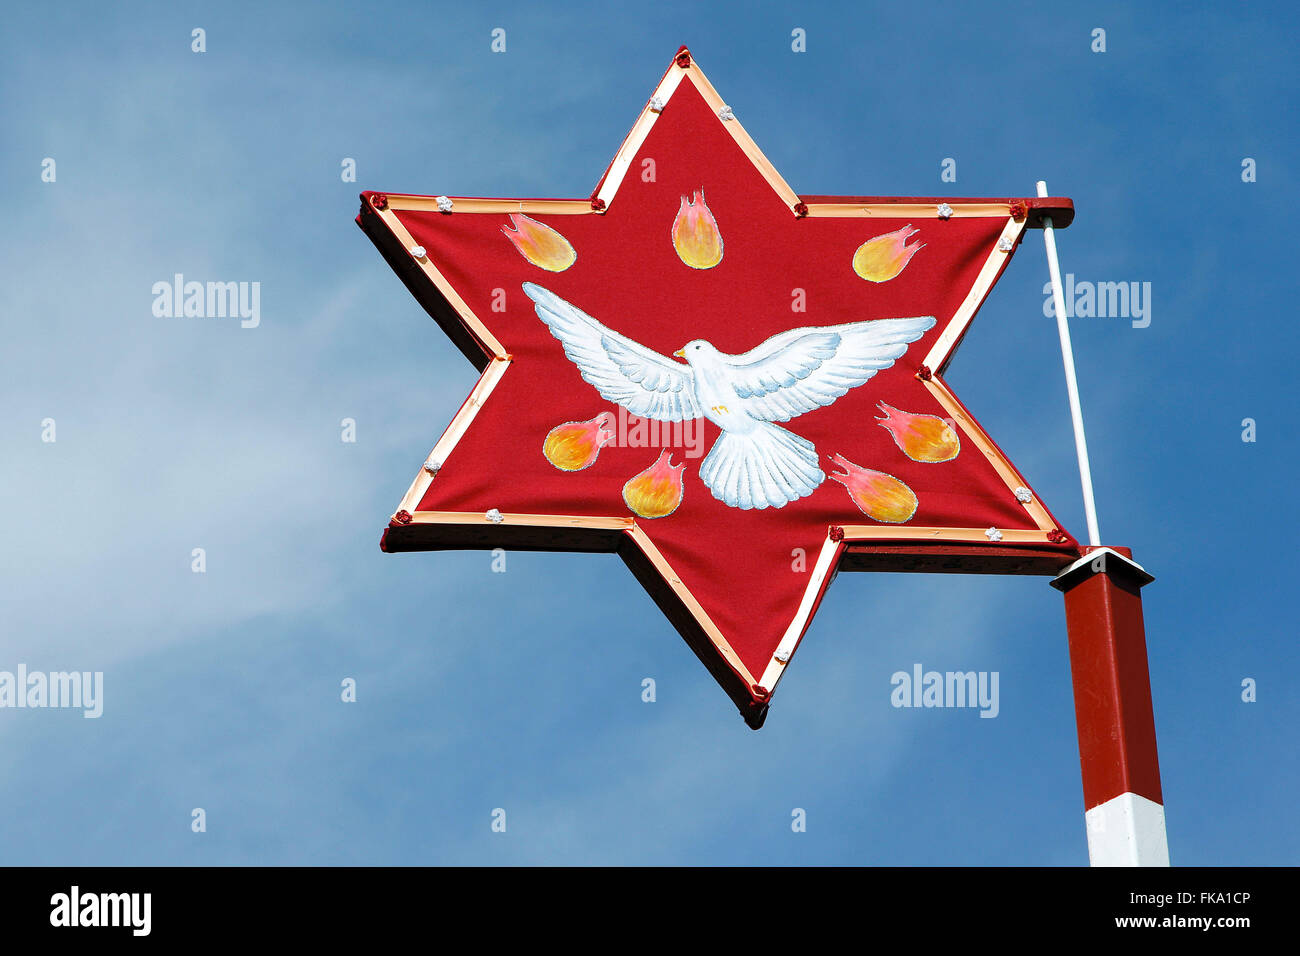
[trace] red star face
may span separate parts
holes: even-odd
[[[492,547],[617,552],[755,728],[836,570],[933,570],[1043,573],[1077,558],[1079,548],[942,380],[942,371],[1026,229],[1049,213],[1057,227],[1069,224],[1069,199],[892,199],[795,195],[682,49],[592,196],[582,200],[484,199],[364,193],[359,223],[414,294],[483,374],[402,501],[381,542],[386,552]]]

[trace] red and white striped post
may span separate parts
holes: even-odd
[[[1052,583],[1064,593],[1090,860],[1092,866],[1169,866],[1169,857],[1159,770],[1140,589],[1155,578],[1134,561],[1128,548],[1102,548],[1054,231],[1050,217],[1043,217],[1043,230],[1089,534],[1083,557],[1060,572]],[[1037,195],[1048,196],[1046,182],[1037,182]]]
[[[1154,578],[1133,560],[1127,548],[1088,547],[1084,556],[1058,574],[1051,585],[1064,593],[1090,861],[1093,866],[1169,866],[1169,859],[1140,592]]]

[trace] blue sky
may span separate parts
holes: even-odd
[[[1274,369],[1296,346],[1290,196],[1296,185],[1294,12],[1285,5],[798,4],[606,6],[386,4],[210,5],[181,3],[10,9],[0,41],[0,167],[11,225],[0,238],[4,336],[0,359],[1,490],[6,531],[0,553],[0,669],[104,671],[104,716],[92,721],[71,710],[0,710],[0,861],[11,864],[1083,864],[1088,859],[1061,597],[1040,578],[843,575],[831,589],[761,732],[752,733],[624,567],[613,556],[510,553],[504,575],[485,553],[382,555],[379,530],[476,376],[352,223],[360,188],[486,196],[587,196],[679,44],[684,43],[794,190],[808,194],[1031,195],[1037,178],[1076,201],[1078,220],[1059,236],[1063,270],[1080,280],[1151,282],[1151,323],[1080,317],[1072,325],[1104,542],[1128,546],[1159,579],[1143,593],[1171,854],[1182,865],[1296,864],[1296,633],[1293,610],[1296,445],[1291,375]],[[1084,528],[1055,324],[1042,313],[1046,264],[1034,232],[978,317],[947,379],[1071,530]],[[891,708],[889,676],[918,662],[938,670],[999,671],[1001,714]],[[261,282],[261,324],[153,316],[151,286],[179,272],[192,279]],[[339,701],[342,678],[356,678],[358,702]],[[957,159],[957,183],[939,181],[944,157]],[[357,442],[340,442],[341,419],[356,419]],[[807,53],[790,51],[793,28],[807,30]],[[194,547],[206,549],[207,573],[190,572]],[[357,183],[340,181],[342,159],[356,159]],[[641,702],[642,678],[656,679],[657,702]],[[792,808],[807,811],[807,832],[791,832]],[[1241,181],[1242,158],[1256,160],[1258,182]],[[1241,702],[1246,677],[1258,680],[1258,702]],[[194,807],[206,810],[207,832],[190,832]],[[507,33],[505,54],[488,49],[495,27]],[[1106,29],[1106,53],[1090,52],[1095,27]],[[206,30],[206,53],[191,52],[193,28]],[[1257,421],[1257,441],[1242,442],[1242,419]],[[506,833],[489,828],[496,807],[507,811]],[[44,418],[55,419],[57,442],[40,440]]]

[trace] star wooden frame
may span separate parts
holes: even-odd
[[[446,428],[400,502],[380,542],[386,552],[490,548],[617,553],[738,707],[751,727],[762,726],[770,699],[837,571],[878,570],[1052,575],[1079,558],[1080,548],[1034,494],[1023,504],[1034,530],[1007,529],[991,541],[985,528],[849,524],[828,526],[797,611],[765,666],[757,673],[744,662],[634,516],[496,513],[418,510],[441,464],[446,461],[514,362],[510,353],[429,258],[412,252],[421,248],[397,213],[444,211],[448,198],[455,215],[524,213],[551,217],[603,215],[618,202],[619,188],[664,107],[683,84],[691,84],[720,118],[727,106],[683,47],[643,109],[592,195],[584,199],[501,199],[364,192],[357,221],[415,297],[482,375]],[[717,119],[788,207],[792,219],[804,217],[918,221],[938,219],[941,203],[952,217],[1006,217],[999,239],[961,305],[926,354],[918,378],[1013,493],[1029,485],[941,378],[973,319],[1028,228],[1037,228],[1048,215],[1056,229],[1070,224],[1074,204],[1062,197],[989,198],[800,196],[783,179],[736,118]]]

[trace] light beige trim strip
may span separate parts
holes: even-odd
[[[484,324],[478,319],[456,291],[427,257],[417,260],[413,259],[457,313],[472,335],[482,343],[492,357],[502,359],[508,358],[506,351]],[[411,248],[418,245],[410,233],[394,213],[390,203],[389,208],[375,211],[388,226],[409,256]]]
[[[844,525],[845,540],[922,540],[931,539],[943,542],[977,542],[985,544],[995,544],[985,535],[985,529],[961,528],[903,527],[872,525],[868,526]],[[1025,530],[1006,529],[1001,531],[1002,541],[996,543],[1047,543],[1046,532]]]
[[[489,521],[483,512],[416,511],[412,513],[412,524],[491,525],[506,525],[532,527],[576,528],[631,531],[635,523],[633,519],[620,517],[582,516],[518,513],[501,513],[502,521],[498,523]]]
[[[989,254],[972,287],[948,324],[922,362],[936,373],[941,369],[994,283],[1007,258],[1013,254],[1014,247],[1025,227],[1025,222],[1017,222],[1004,211],[1008,218],[1005,226]],[[1012,242],[1012,248],[1006,252],[998,248],[998,244],[1003,238]]]
[[[619,150],[597,195],[608,206],[612,205],[618,189],[659,114],[646,106]],[[736,119],[724,121],[719,116],[718,121],[791,210],[800,202],[799,198]],[[690,81],[716,115],[726,105],[693,58],[691,65],[684,69],[674,62],[654,94],[666,104],[683,80]]]
[[[766,666],[759,684],[770,691],[774,691],[805,632],[818,597],[835,571],[835,557],[839,549],[839,544],[831,540],[828,533],[819,554],[797,612]],[[783,655],[786,661],[778,660]]]
[[[749,135],[738,119],[725,121],[717,119],[775,191],[793,212],[794,208],[801,200]],[[716,115],[726,104],[693,59],[690,70],[692,82]]]
[[[644,531],[633,522],[627,532],[673,590],[677,597],[688,609],[696,621],[705,632],[718,651],[747,683],[753,685],[756,681],[731,647],[725,637]]]
[[[469,397],[457,412],[425,461],[433,460],[441,466],[448,458],[491,393],[510,365],[510,360],[493,358],[484,370]],[[435,477],[422,467],[400,503],[399,510],[414,511],[424,496]]]
[[[603,200],[607,207],[611,204],[633,160],[643,144],[659,115],[657,111],[651,110],[648,103],[643,109],[617,153],[597,194],[597,198]],[[657,97],[666,104],[677,88],[686,72],[674,62],[652,96],[652,100]]]
[[[449,197],[453,203],[452,216],[461,213],[515,213],[559,215],[594,214],[589,200],[565,200],[535,199],[531,200]],[[388,199],[388,209],[401,211],[440,212],[435,197],[408,195],[386,194]]]
[[[847,203],[809,203],[807,207],[807,217],[835,218],[938,219],[938,204],[917,204],[889,203],[868,205]],[[950,204],[953,218],[969,218],[1010,216],[1010,205],[1006,203],[970,203],[966,204]]]
[[[1006,458],[1000,454],[988,436],[955,399],[941,379],[933,378],[923,382],[929,391],[940,403],[965,434],[970,438],[993,467],[1005,484],[1013,499],[1016,487],[1028,487],[1027,483]],[[1053,531],[1055,524],[1035,494],[1028,503],[1019,502],[1042,532]]]

